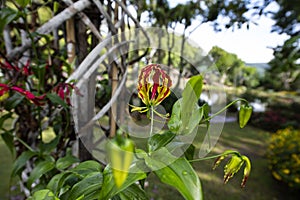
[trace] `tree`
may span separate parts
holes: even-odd
[[[230,53],[217,46],[214,46],[209,52],[209,56],[211,56],[213,61],[215,65],[219,71],[221,76],[220,81],[222,84],[238,86],[245,85],[245,86],[254,87],[258,86],[259,82],[259,75],[255,67],[246,66],[244,62],[242,60],[238,58],[236,54]]]
[[[278,3],[279,7],[278,12],[266,12],[267,14],[271,14],[271,16],[275,21],[273,28],[273,30],[281,34],[286,33],[291,37],[285,41],[283,45],[274,48],[274,59],[269,62],[271,68],[267,71],[267,82],[269,82],[268,86],[278,90],[282,89],[289,90],[294,90],[299,89],[298,83],[296,84],[300,77],[300,65],[299,61],[300,57],[300,32],[299,28],[300,22],[300,6],[298,1],[294,0],[277,0],[274,2]],[[269,5],[273,1],[269,1],[265,0],[265,6]]]

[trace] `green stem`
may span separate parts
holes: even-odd
[[[243,101],[247,103],[249,102],[247,100],[242,98],[239,98],[233,101],[227,105],[222,109],[216,113],[207,118],[203,121],[200,122],[202,123],[208,121],[212,120],[211,119],[225,111],[227,109],[234,104],[239,101]]]
[[[194,162],[206,160],[217,158],[221,156],[223,156],[231,154],[238,154],[236,155],[241,156],[239,152],[235,151],[228,151],[228,152],[220,154],[207,157],[197,159],[191,160],[188,161],[190,162]]]
[[[153,132],[154,117],[154,109],[152,105],[150,109],[151,114],[150,119],[151,117],[150,131],[150,138],[152,136]]]
[[[17,140],[22,144],[29,150],[33,152],[35,151],[35,150],[31,148],[28,144],[21,139],[14,135],[10,133],[9,134],[13,137],[17,139],[15,140]]]

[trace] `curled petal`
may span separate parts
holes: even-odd
[[[243,179],[241,185],[242,188],[245,187],[246,182],[250,174],[251,170],[251,163],[249,158],[245,156],[242,156],[242,158],[245,162],[244,174]]]
[[[145,107],[140,107],[129,105],[132,107],[131,112],[137,111],[140,112],[145,112],[149,110],[149,108]]]
[[[224,169],[224,183],[227,183],[229,179],[233,177],[235,173],[237,173],[240,169],[244,162],[244,161],[241,157],[234,155],[233,155],[230,160],[227,164]]]

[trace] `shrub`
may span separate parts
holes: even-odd
[[[296,129],[299,129],[300,127],[299,123],[300,119],[300,111],[299,109],[300,107],[299,103],[291,103],[293,104],[285,105],[280,104],[274,105],[269,105],[267,110],[265,112],[257,113],[253,113],[251,120],[251,124],[264,130],[272,132],[276,132],[277,130],[282,129],[289,127],[292,127]]]
[[[274,134],[272,135],[270,143],[268,149],[267,154],[269,161],[269,166],[273,176],[276,179],[289,185],[287,186],[300,188],[300,130],[296,130],[289,127],[284,129],[279,130]]]

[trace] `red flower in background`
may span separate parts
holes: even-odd
[[[16,86],[12,86],[11,89],[12,90],[16,91],[24,96],[30,101],[35,104],[35,105],[40,106],[44,105],[45,102],[44,101],[45,94],[40,96],[36,96],[32,93],[29,91],[28,91]]]
[[[40,106],[44,105],[44,99],[45,95],[37,96],[32,93],[29,91],[25,90],[22,88],[17,86],[13,86],[11,87],[5,84],[0,83],[0,87],[2,87],[2,89],[0,91],[0,97],[2,97],[8,93],[11,90],[15,91],[26,97],[28,100],[38,106]]]
[[[21,72],[23,75],[28,76],[33,74],[33,73],[30,67],[30,60],[27,60],[26,64],[22,67],[24,68],[20,68],[6,61],[2,62],[0,62],[0,67],[5,69],[12,70],[19,72]]]
[[[0,91],[0,96],[1,96],[8,92],[10,88],[9,87],[8,85],[0,83],[0,87],[2,87],[2,89]]]
[[[69,105],[71,105],[70,98],[70,96],[73,89],[77,95],[81,95],[78,89],[74,84],[70,83],[62,83],[58,84],[54,89],[54,93],[55,91],[59,97],[63,100]]]

